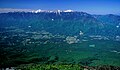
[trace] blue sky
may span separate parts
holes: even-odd
[[[24,9],[37,9],[52,10],[59,10],[57,9],[61,10],[72,9],[72,10],[81,11],[87,12],[93,14],[111,14],[109,13],[114,14],[120,14],[120,0],[0,0],[0,8],[9,8]]]

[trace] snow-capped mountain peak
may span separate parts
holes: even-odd
[[[66,10],[63,12],[73,12],[73,10]]]
[[[41,12],[43,10],[39,9],[34,12],[36,13]]]
[[[39,10],[33,10],[32,13],[34,13],[45,12],[45,10],[37,9]]]
[[[62,12],[75,12],[72,10],[45,10],[37,9],[39,10],[26,9],[19,9],[7,8],[0,8],[0,13],[4,13],[13,12],[27,12],[38,13],[42,12],[53,13],[51,12],[59,14]]]

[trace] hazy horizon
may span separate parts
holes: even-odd
[[[60,0],[33,0],[35,1],[31,0],[19,0],[21,1],[17,0],[1,0],[0,3],[0,8],[7,8],[22,9],[34,9],[32,10],[36,9],[35,10],[39,9],[48,10],[65,10],[69,9],[73,10],[86,12],[92,14],[120,14],[120,7],[119,9],[120,4],[120,0],[72,0],[68,1]]]
[[[26,12],[30,12],[40,10],[52,11],[56,11],[61,9],[47,10],[49,9],[39,9],[41,8],[37,9],[28,9],[16,8],[0,8],[0,13],[4,13],[13,12],[24,12],[22,11]],[[109,14],[120,15],[120,13],[93,13],[85,11],[79,10],[67,9],[63,9],[65,10],[60,10],[62,11],[71,10],[79,12],[83,12],[94,15],[108,15]]]

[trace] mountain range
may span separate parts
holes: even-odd
[[[38,9],[40,10],[25,10],[27,11],[22,10],[10,11],[5,13],[5,12],[0,13],[0,22],[1,28],[4,27],[14,26],[20,28],[24,29],[25,30],[29,30],[36,31],[45,30],[54,34],[71,35],[79,35],[80,30],[81,31],[85,34],[83,35],[96,35],[113,36],[120,36],[120,16],[118,15],[111,14],[103,15],[95,15],[89,14],[85,12],[81,12],[70,10],[60,11],[62,10],[52,11],[42,10]]]
[[[13,12],[30,12],[34,13],[45,12],[50,12],[48,13],[53,12],[75,12],[72,10],[45,10],[37,9],[39,10],[26,9],[20,9],[8,8],[0,8],[0,13],[4,13]]]

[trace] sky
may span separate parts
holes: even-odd
[[[93,14],[120,14],[120,0],[0,0],[0,8],[8,8],[23,9],[36,9],[51,10],[65,10],[69,9],[77,11],[81,11]]]

